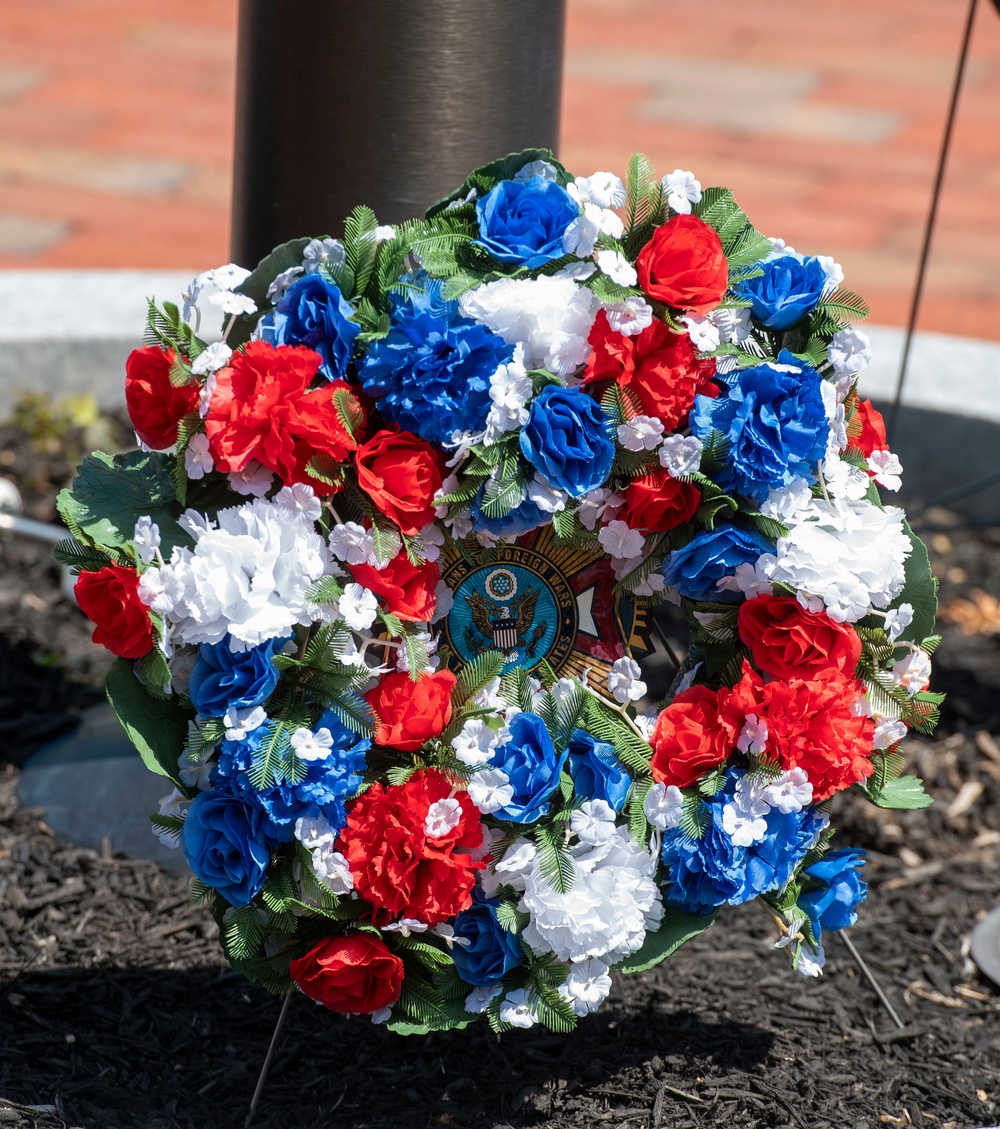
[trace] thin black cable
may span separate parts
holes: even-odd
[[[967,17],[936,174],[911,305],[894,399],[887,423],[887,433],[891,441],[896,430],[910,352],[917,321],[931,245],[961,87],[970,45],[976,9],[977,0],[971,0]],[[993,1],[1000,9],[1000,0]]]

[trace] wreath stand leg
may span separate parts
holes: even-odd
[[[889,1013],[897,1028],[903,1030],[905,1026],[872,972],[861,956],[847,932],[843,930],[839,934],[859,967],[872,986],[881,1001]]]
[[[273,1032],[268,1050],[259,1075],[246,1118],[243,1125],[243,1129],[249,1129],[257,1108],[279,1041],[280,1036],[294,992],[290,990],[286,995]]]

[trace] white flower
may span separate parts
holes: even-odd
[[[412,934],[419,934],[427,931],[429,927],[427,923],[414,918],[403,917],[399,921],[391,923],[381,927],[383,931],[394,932],[398,932],[404,937],[408,937]]]
[[[468,192],[464,198],[451,200],[445,207],[445,211],[454,211],[466,204],[475,201],[478,196],[478,191],[474,186]]]
[[[741,345],[747,341],[751,334],[751,310],[747,308],[721,308],[713,311],[709,316],[710,320],[718,327],[721,341]]]
[[[243,471],[227,473],[227,478],[233,491],[242,496],[264,497],[273,484],[273,476],[272,472],[255,461],[251,461]]]
[[[354,883],[348,862],[343,854],[333,849],[333,842],[322,842],[311,851],[311,866],[315,875],[335,895],[347,895],[354,889]]]
[[[204,375],[215,372],[227,365],[232,355],[232,349],[223,342],[214,342],[206,347],[192,362],[191,368],[194,375]]]
[[[740,735],[737,741],[737,747],[745,754],[762,755],[766,750],[766,745],[768,738],[768,727],[766,721],[758,718],[754,713],[748,713]]]
[[[931,661],[928,655],[918,648],[913,648],[907,655],[892,666],[892,675],[894,683],[903,688],[910,698],[928,688],[931,672]]]
[[[435,523],[431,522],[420,530],[416,537],[417,543],[427,561],[437,561],[440,556],[440,551],[445,542],[445,535],[443,529]]]
[[[185,472],[188,478],[194,481],[199,480],[214,469],[214,460],[210,452],[208,436],[203,433],[195,433],[190,439],[184,453]]]
[[[454,798],[446,798],[434,802],[429,806],[424,825],[424,833],[429,838],[440,838],[450,833],[462,820],[462,810],[460,802]]]
[[[721,332],[717,324],[709,317],[692,313],[684,316],[680,319],[687,328],[693,345],[698,351],[708,353],[714,352],[719,346],[721,342]]]
[[[830,364],[838,375],[854,376],[865,368],[871,360],[872,354],[869,338],[862,331],[851,328],[836,332],[832,337],[827,353]]]
[[[570,965],[566,980],[559,988],[559,993],[570,1002],[576,1015],[581,1017],[597,1010],[610,992],[612,984],[608,965],[595,957],[587,960]]]
[[[721,591],[740,591],[748,600],[763,594],[773,594],[773,585],[766,572],[766,561],[761,557],[755,564],[742,563],[737,566],[733,575],[723,577],[716,582],[716,587]]]
[[[552,163],[544,160],[539,159],[527,163],[519,169],[512,179],[516,182],[524,183],[538,176],[545,181],[554,183],[558,181],[558,171]]]
[[[472,801],[482,814],[492,814],[508,805],[513,798],[514,790],[506,773],[497,768],[486,768],[473,773],[467,785],[467,791]]]
[[[342,266],[346,260],[346,251],[342,241],[330,238],[324,239],[312,239],[305,247],[303,253],[303,267],[306,273],[312,273],[316,271],[325,263],[329,263],[335,266]]]
[[[651,324],[653,319],[653,311],[649,303],[639,296],[633,296],[621,302],[604,306],[605,314],[610,327],[625,336],[636,336]]]
[[[501,365],[491,376],[489,393],[491,405],[487,418],[487,445],[493,440],[495,434],[501,434],[524,426],[528,419],[527,404],[533,393],[533,386],[524,366],[524,346],[519,342],[510,361]]]
[[[821,473],[829,495],[834,499],[857,502],[864,498],[868,490],[870,479],[865,471],[842,459],[835,453],[828,452],[822,462]]]
[[[496,711],[502,711],[506,704],[500,692],[502,684],[499,676],[492,679],[469,699],[469,703],[472,708]]]
[[[493,869],[504,883],[512,885],[516,889],[523,890],[536,860],[537,850],[533,842],[523,839],[517,839],[507,849],[501,858],[496,861]]]
[[[346,585],[338,603],[338,613],[354,631],[367,631],[376,619],[378,611],[378,603],[375,594],[359,584],[351,582]]]
[[[389,241],[395,238],[397,233],[396,228],[391,225],[378,225],[372,234],[373,240],[376,244]]]
[[[179,769],[181,781],[189,788],[196,788],[200,791],[207,791],[212,787],[211,778],[213,766],[210,758],[212,750],[204,750],[201,754],[189,750],[182,755]]]
[[[635,286],[638,280],[636,270],[621,252],[613,250],[600,250],[597,255],[597,263],[600,270],[618,285],[625,287]]]
[[[604,550],[613,558],[628,559],[639,557],[643,551],[644,539],[640,532],[629,527],[626,522],[616,519],[603,526],[598,534],[598,540]]]
[[[492,760],[496,749],[500,743],[500,736],[481,718],[474,718],[466,721],[461,730],[452,740],[452,747],[457,759],[463,763],[470,766],[484,764]]]
[[[439,664],[439,658],[434,654],[439,641],[431,635],[429,631],[420,631],[415,633],[413,637],[418,643],[422,643],[426,649],[428,657],[428,663],[421,669],[425,672],[436,670]],[[402,672],[411,672],[409,652],[405,645],[396,649],[396,670]]]
[[[301,817],[297,819],[294,828],[294,834],[296,839],[309,849],[331,844],[336,840],[337,832],[325,817],[321,815],[310,817]]]
[[[329,756],[333,747],[333,739],[330,730],[324,727],[313,732],[308,727],[298,727],[291,736],[290,743],[296,757],[307,762],[325,761]]]
[[[894,491],[898,491],[902,485],[900,475],[903,469],[899,459],[896,455],[887,450],[876,450],[871,453],[867,460],[867,466],[873,473],[876,482],[885,488]]]
[[[894,643],[910,625],[913,621],[915,611],[910,603],[901,603],[898,608],[890,609],[886,612],[884,626],[887,635],[890,642]]]
[[[808,517],[813,496],[809,485],[804,478],[794,478],[790,486],[775,490],[770,490],[761,507],[762,513],[787,525]]]
[[[677,827],[683,813],[684,795],[676,785],[665,785],[661,781],[652,785],[647,794],[644,803],[644,811],[647,821],[660,832]]]
[[[784,814],[798,812],[813,802],[813,788],[804,770],[797,767],[782,773],[768,782],[763,788],[762,793],[763,799],[773,808]]]
[[[232,263],[203,272],[194,278],[182,294],[183,302],[183,315],[186,321],[190,319],[196,305],[203,294],[211,301],[214,296],[212,291],[231,291],[242,284],[250,275],[251,271]]]
[[[879,716],[875,720],[874,738],[873,747],[878,750],[888,749],[902,741],[907,736],[907,725],[899,719],[893,720]]]
[[[614,661],[611,670],[608,675],[607,682],[609,691],[618,702],[624,704],[630,701],[637,701],[645,695],[647,690],[646,684],[641,678],[641,669],[637,661],[629,657],[623,657]]]
[[[581,498],[576,512],[583,526],[592,531],[603,516],[607,513],[614,513],[624,504],[625,498],[604,488],[598,488],[588,492]]]
[[[563,244],[566,253],[575,255],[580,259],[589,258],[593,255],[602,230],[602,209],[591,203],[585,203],[580,215],[570,223],[564,231]]]
[[[240,741],[261,726],[267,721],[267,714],[263,707],[258,706],[241,710],[234,707],[229,707],[224,716],[225,738],[230,741]]]
[[[175,786],[170,793],[159,800],[159,815],[183,819],[186,815],[192,801],[187,799]],[[179,845],[179,830],[160,827],[154,824],[152,827],[152,831],[164,846],[176,849]]]
[[[360,524],[351,521],[333,526],[329,539],[330,552],[339,560],[351,565],[366,564],[373,558],[375,550],[373,537]]]
[[[476,987],[466,996],[464,1005],[465,1011],[474,1014],[481,1014],[485,1012],[491,1003],[503,990],[503,985],[500,983],[492,985],[485,985]]]
[[[204,420],[207,416],[211,407],[211,400],[216,388],[217,382],[217,374],[214,372],[209,372],[201,389],[199,396],[199,417]]]
[[[746,847],[763,840],[767,833],[766,817],[771,808],[762,797],[759,789],[750,784],[749,778],[744,776],[737,781],[733,798],[723,806],[723,830],[732,837],[734,845]]]
[[[553,514],[565,510],[568,498],[568,494],[564,491],[551,485],[545,478],[536,472],[534,478],[527,486],[527,497],[544,513]]]
[[[439,580],[435,588],[435,609],[432,622],[437,622],[446,617],[450,612],[453,606],[454,600],[454,594],[444,580]]]
[[[266,294],[267,299],[274,304],[278,303],[285,292],[303,272],[304,268],[300,265],[290,267],[276,275],[268,287]]]
[[[471,947],[472,942],[469,938],[457,936],[452,925],[446,922],[440,922],[431,929],[432,933],[442,938],[449,949],[453,949],[456,944],[461,948],[466,948]]]
[[[296,483],[292,485],[283,487],[274,497],[274,504],[295,514],[300,514],[311,521],[317,521],[322,513],[322,504],[316,496],[312,487],[306,484]]]
[[[566,894],[556,891],[544,874],[537,856],[533,858],[530,871],[524,875],[525,891],[517,907],[530,916],[522,935],[522,940],[536,954],[551,952],[563,961],[581,961],[598,956],[611,965],[641,947],[647,931],[659,925],[663,911],[661,895],[655,879],[657,860],[631,840],[626,827],[616,827],[614,835],[596,846],[578,842],[568,849],[573,869],[573,882]]]
[[[594,845],[606,842],[614,836],[616,814],[614,810],[606,801],[598,799],[585,801],[579,809],[573,811],[570,818],[570,829],[582,843]]]
[[[825,952],[823,947],[820,943],[815,954],[808,946],[803,944],[796,969],[799,975],[809,978],[816,978],[822,974],[825,963]]]
[[[225,314],[232,315],[248,315],[257,312],[257,305],[249,296],[226,290],[220,290],[208,296],[208,301],[220,307]]]
[[[617,435],[619,444],[627,450],[635,452],[654,450],[663,440],[663,426],[661,421],[655,417],[639,415],[617,426]]]
[[[828,298],[844,280],[845,275],[842,266],[829,256],[819,255],[817,261],[823,270],[826,277],[823,293],[824,298]]]
[[[591,260],[576,260],[568,263],[553,273],[552,277],[563,278],[579,282],[585,281],[593,276],[597,270],[597,264]]]
[[[676,169],[671,173],[662,177],[662,186],[667,195],[667,203],[673,211],[679,214],[690,214],[692,204],[700,201],[702,197],[702,186],[691,171]]]
[[[528,989],[517,989],[508,993],[500,1007],[499,1017],[502,1022],[515,1027],[527,1029],[535,1025],[538,1018],[531,1005]]]
[[[693,474],[699,469],[703,447],[698,437],[690,436],[671,435],[665,438],[658,452],[659,463],[672,477],[679,478]]]
[[[139,516],[134,528],[133,544],[140,561],[147,564],[156,559],[161,542],[161,537],[158,525],[147,515]]]
[[[607,172],[597,172],[588,177],[576,177],[574,183],[566,188],[569,193],[579,204],[592,203],[601,208],[619,208],[625,203],[626,195],[623,182],[617,175]]]

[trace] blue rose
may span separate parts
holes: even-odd
[[[774,546],[758,533],[726,523],[718,529],[699,533],[685,546],[672,552],[666,559],[663,566],[664,581],[689,599],[718,602],[733,602],[742,599],[741,593],[718,589],[715,583],[724,577],[733,575],[740,564],[754,564],[762,554],[773,552]]]
[[[563,237],[567,227],[580,215],[580,209],[565,189],[553,182],[537,176],[522,182],[507,180],[501,181],[475,205],[481,237],[473,242],[501,262],[521,265],[533,269],[565,256]]]
[[[192,872],[207,886],[215,890],[234,906],[243,907],[250,903],[263,886],[269,857],[263,832],[264,814],[235,796],[215,791],[199,793],[191,804],[180,833],[180,845]]]
[[[698,395],[690,420],[693,434],[707,444],[714,429],[722,433],[731,444],[724,469],[715,477],[719,485],[763,502],[769,490],[787,487],[797,476],[813,483],[815,465],[825,454],[829,430],[822,394],[822,378],[816,370],[782,349],[777,364],[763,364],[734,373],[727,395],[713,399]]]
[[[440,281],[426,282],[427,290],[394,300],[388,335],[372,344],[359,374],[366,393],[376,400],[377,407],[387,419],[431,442],[444,443],[454,431],[481,431],[490,408],[490,376],[513,354],[513,347],[479,323],[458,315],[458,302],[442,300]]]
[[[769,329],[779,331],[787,329],[807,315],[820,301],[827,283],[827,275],[818,258],[788,253],[764,260],[760,265],[764,274],[737,284],[734,289],[739,296],[750,299],[753,316]]]
[[[262,705],[273,692],[278,682],[279,673],[271,660],[286,642],[285,638],[276,638],[243,652],[235,653],[230,650],[227,638],[216,644],[202,644],[189,678],[188,693],[198,713],[206,717],[223,717],[230,707],[240,710]]]
[[[523,712],[514,716],[508,725],[511,735],[511,740],[497,749],[492,764],[507,775],[514,791],[511,801],[495,813],[496,818],[517,823],[533,823],[549,812],[550,798],[559,785],[560,775],[568,756],[568,749],[558,755],[542,717],[530,712]]]
[[[805,868],[802,873],[803,884],[806,888],[798,897],[797,904],[809,917],[815,938],[819,940],[822,930],[836,931],[854,924],[857,918],[857,906],[866,896],[868,888],[858,873],[865,863],[865,851],[858,849],[843,849],[828,853],[819,861]]]
[[[526,497],[520,505],[503,517],[489,517],[482,511],[483,491],[481,488],[470,505],[470,512],[473,523],[473,529],[477,532],[485,531],[501,537],[520,536],[550,521],[550,515],[544,514],[531,499]]]
[[[289,287],[279,301],[275,310],[261,321],[263,339],[277,345],[302,345],[314,349],[322,358],[321,372],[330,380],[344,378],[353,355],[355,343],[362,327],[350,319],[354,313],[353,307],[347,302],[336,284],[314,272],[306,275]]]
[[[576,498],[602,485],[609,476],[615,456],[615,446],[608,434],[608,421],[599,404],[581,391],[548,384],[532,401],[527,422],[520,434],[520,447],[525,457],[549,483]]]
[[[487,899],[480,889],[473,890],[472,906],[457,915],[454,922],[455,941],[467,940],[469,944],[454,943],[451,952],[458,975],[466,983],[477,986],[490,985],[500,982],[505,974],[523,962],[524,954],[521,942],[517,935],[504,929],[498,921],[497,910],[499,899]]]
[[[588,800],[604,800],[616,811],[622,811],[633,780],[618,759],[613,744],[599,741],[585,731],[577,729],[573,732],[568,748],[569,757],[567,766],[574,783],[576,794]]]

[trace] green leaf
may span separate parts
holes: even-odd
[[[59,563],[64,564],[78,572],[83,571],[98,571],[115,563],[117,559],[100,550],[94,549],[82,543],[71,537],[59,542],[53,547],[52,556]]]
[[[913,608],[913,620],[900,636],[900,641],[911,641],[919,643],[933,633],[938,605],[937,595],[938,583],[932,572],[927,550],[922,541],[917,537],[904,519],[903,528],[912,545],[912,550],[905,563],[903,592],[890,606],[895,607],[908,602]]]
[[[702,933],[714,923],[718,911],[708,915],[696,915],[688,914],[667,905],[661,924],[656,932],[648,933],[641,948],[623,961],[618,967],[625,974],[645,971],[654,967],[673,954],[681,945]]]
[[[237,291],[251,298],[256,304],[260,312],[271,305],[267,298],[267,290],[277,276],[293,266],[302,266],[304,250],[313,237],[306,236],[297,238],[280,245],[263,258]],[[226,343],[234,349],[248,341],[259,314],[238,316]]]
[[[471,189],[475,187],[480,196],[491,189],[499,181],[513,178],[517,172],[527,164],[537,160],[546,161],[555,167],[561,185],[565,186],[572,178],[549,149],[531,148],[507,155],[475,169],[458,188],[433,204],[426,213],[426,219],[448,214],[446,210],[449,203],[464,201]]]
[[[871,803],[880,808],[895,810],[915,810],[928,807],[934,800],[924,791],[923,782],[915,776],[902,776],[887,781],[880,789],[874,790],[868,787],[862,788]]]
[[[376,246],[374,235],[378,222],[375,214],[369,207],[362,205],[354,208],[344,225],[344,240],[346,251],[346,266],[354,277],[354,292],[361,295],[365,290],[374,268],[376,256]]]
[[[187,739],[189,714],[180,709],[175,699],[154,697],[136,678],[128,661],[118,657],[112,666],[105,681],[106,693],[112,707],[146,765],[152,772],[167,777],[180,786],[178,761]]]
[[[385,1025],[389,1031],[402,1035],[426,1035],[433,1031],[463,1029],[476,1020],[478,1016],[465,1010],[464,998],[445,1000],[434,1011],[432,1015],[426,1015],[426,1022],[421,1022],[417,1019],[395,1014],[396,1009]],[[468,986],[468,991],[472,992],[472,987]]]

